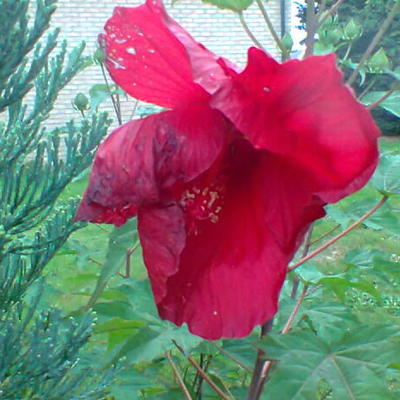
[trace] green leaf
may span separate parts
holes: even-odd
[[[327,214],[332,220],[339,224],[340,224],[343,229],[350,225],[350,224],[354,219],[350,214],[340,209],[338,205],[329,205],[325,207]]]
[[[391,63],[385,52],[385,51],[382,47],[366,62],[367,68],[368,68],[370,73],[381,73],[386,72],[386,71],[391,69]]]
[[[131,219],[122,226],[114,228],[109,237],[108,249],[105,262],[97,281],[95,289],[88,303],[87,307],[92,307],[100,296],[106,286],[109,279],[119,270],[126,259],[127,255],[127,250],[134,244],[137,239],[137,230],[136,219]]]
[[[379,165],[371,181],[371,182],[376,189],[385,194],[400,194],[400,155],[382,155]],[[397,100],[398,100],[399,116],[400,118],[400,94]]]
[[[253,0],[201,0],[205,3],[209,3],[214,5],[222,9],[227,9],[231,10],[235,12],[241,12],[248,8],[253,2]]]
[[[400,347],[393,336],[399,333],[395,327],[376,325],[359,325],[350,331],[346,331],[340,338],[332,340],[325,340],[308,331],[294,331],[286,335],[269,334],[262,342],[262,347],[266,352],[268,358],[274,360],[280,360],[272,373],[262,400],[315,400],[318,396],[318,392],[321,382],[325,382],[332,389],[332,397],[336,400],[349,400],[394,399],[386,385],[384,373],[387,366],[400,358]]]
[[[319,270],[315,264],[311,263],[304,263],[298,270],[296,274],[299,279],[305,284],[318,284],[319,280],[327,275],[325,275],[325,274],[320,271]]]
[[[119,330],[132,330],[140,328],[146,324],[142,321],[132,320],[127,320],[119,318],[114,318],[103,323],[97,325],[94,331],[96,333],[106,333]]]
[[[151,361],[156,358],[163,356],[166,351],[175,348],[173,341],[177,342],[185,351],[189,351],[201,343],[203,339],[189,333],[186,326],[181,327],[177,327],[167,322],[160,322],[159,325],[154,325],[140,329],[137,334],[133,335],[124,343],[120,346],[116,346],[118,350],[113,354],[112,361],[114,362],[124,356],[128,361],[136,363],[146,361]]]
[[[381,293],[375,287],[373,283],[358,276],[353,280],[348,279],[348,277],[338,276],[331,277],[327,277],[320,279],[319,283],[327,287],[330,287],[341,301],[345,301],[346,290],[350,288],[354,288],[369,294],[377,299],[381,299]]]
[[[89,91],[90,101],[90,106],[91,110],[96,111],[101,103],[104,101],[111,99],[111,95],[116,95],[114,94],[122,95],[126,93],[116,86],[109,86],[105,84],[96,84],[91,87]]]
[[[396,91],[378,105],[383,108],[387,111],[400,118],[400,91]],[[384,96],[388,92],[382,91],[373,91],[364,96],[361,100],[363,104],[368,105],[373,104]]]
[[[318,335],[326,339],[329,338],[334,338],[342,335],[344,330],[350,327],[356,323],[357,319],[346,306],[335,303],[324,303],[320,301],[317,303],[312,303],[305,301],[303,314],[301,318],[313,331],[318,333]]]
[[[222,340],[222,349],[234,359],[251,369],[254,364],[256,352],[254,350],[254,340],[249,336],[240,340]]]

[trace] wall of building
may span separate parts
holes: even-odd
[[[195,39],[201,42],[211,50],[239,65],[245,65],[247,48],[253,44],[244,31],[236,15],[228,10],[221,10],[211,5],[205,4],[198,0],[180,0],[172,6],[170,0],[165,0],[164,2],[171,16],[176,20],[193,35]],[[110,17],[115,6],[135,6],[141,4],[141,0],[59,0],[57,9],[52,20],[52,27],[61,27],[60,39],[67,38],[70,48],[82,41],[86,42],[85,55],[94,54],[98,34],[102,31],[105,22]],[[64,89],[48,122],[49,127],[56,126],[72,118],[79,118],[79,113],[71,107],[71,103],[75,95],[79,92],[87,94],[92,86],[99,83],[104,83],[99,66],[94,66],[87,69],[80,74]],[[245,18],[253,33],[271,54],[276,55],[277,51],[274,43],[257,6],[254,4],[244,12]],[[280,10],[281,0],[270,0],[265,3],[270,17],[279,34],[281,26],[280,19]],[[130,118],[134,102],[130,99],[122,99],[122,108],[125,122]],[[112,112],[111,103],[103,104],[102,109]],[[286,12],[287,17],[290,18],[290,12]]]

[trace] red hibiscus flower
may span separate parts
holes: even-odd
[[[133,97],[160,105],[170,110],[122,125],[113,132],[98,150],[88,186],[77,214],[77,220],[120,225],[136,215],[145,262],[160,316],[177,324],[187,323],[191,332],[209,339],[246,336],[258,324],[266,322],[276,313],[279,293],[285,278],[287,267],[311,222],[324,216],[324,205],[338,200],[360,188],[366,183],[376,166],[378,129],[367,111],[354,97],[350,89],[344,85],[333,55],[310,57],[302,61],[292,60],[281,64],[262,51],[252,47],[249,51],[247,67],[241,72],[227,61],[214,55],[196,41],[167,15],[160,0],[147,0],[146,4],[135,8],[117,8],[105,27],[106,34],[101,37],[106,54],[107,68],[114,81]]]

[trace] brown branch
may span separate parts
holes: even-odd
[[[389,196],[384,195],[376,205],[370,210],[338,235],[337,235],[323,245],[316,249],[306,256],[304,257],[294,264],[288,267],[288,271],[292,271],[309,260],[329,247],[344,236],[357,227],[362,223],[374,213],[385,203]]]
[[[226,400],[232,400],[232,398],[223,392],[212,380],[208,375],[198,364],[190,355],[185,354],[185,352],[183,349],[176,341],[172,340],[173,343],[177,348],[187,359],[191,365],[195,368],[198,373],[211,388],[219,395],[221,399]]]
[[[246,400],[258,400],[262,392],[263,388],[266,378],[265,372],[268,373],[268,369],[265,371],[265,367],[268,362],[269,361],[265,361],[265,351],[261,349],[257,349],[257,356],[254,368],[253,369],[253,373],[247,398]],[[273,318],[265,323],[262,327],[261,334],[261,338],[271,331],[273,322]]]
[[[91,257],[88,257],[89,260],[96,264],[100,266],[101,266],[105,265],[101,262]]]
[[[336,225],[320,236],[312,241],[311,242],[310,244],[311,246],[318,242],[324,238],[328,236],[335,231],[342,225],[338,224]]]
[[[193,400],[192,396],[191,396],[189,391],[185,384],[183,379],[176,364],[174,362],[171,356],[170,352],[166,352],[166,356],[168,361],[170,364],[175,376],[182,391],[184,395],[187,400]]]
[[[307,289],[308,291],[308,285],[304,285],[302,292],[297,301],[284,327],[281,332],[281,334],[287,334],[290,330],[295,318],[299,311],[302,303],[304,299],[308,294]],[[248,400],[255,400],[259,399],[266,381],[268,377],[271,368],[275,362],[273,361],[264,361],[261,370],[260,375],[260,379],[256,396],[252,398],[248,397]],[[264,355],[265,357],[265,353],[263,350],[258,350]]]
[[[95,226],[109,234],[110,232],[109,230],[105,228],[101,225],[99,224],[95,224]]]
[[[295,305],[284,327],[281,332],[281,334],[287,334],[291,328],[295,318],[299,311],[301,305],[303,301],[307,294],[308,286],[309,285],[304,285],[303,289],[298,299],[297,300]]]
[[[211,342],[217,350],[228,358],[230,359],[240,366],[240,367],[249,372],[253,372],[252,368],[249,367],[243,363],[220,346],[216,343],[215,342]]]
[[[354,70],[349,78],[346,83],[347,85],[351,86],[357,78],[358,73],[366,61],[372,53],[377,45],[388,29],[392,22],[396,16],[400,11],[400,0],[397,0],[390,12],[382,24],[380,28],[372,40],[357,66]]]
[[[345,0],[339,0],[334,4],[325,12],[322,12],[325,10],[321,8],[320,12],[317,15],[317,25],[318,27],[322,25],[326,20],[328,18],[334,14],[338,9],[344,1]]]
[[[391,89],[384,95],[379,99],[373,103],[368,106],[367,105],[367,109],[372,110],[378,106],[389,97],[396,91],[400,88],[400,84],[398,83],[396,86]]]
[[[304,242],[304,246],[302,254],[302,258],[306,256],[308,253],[311,246],[311,241],[313,230],[313,224],[311,224],[306,234],[306,237]],[[295,277],[293,281],[293,285],[290,297],[291,299],[295,299],[299,285],[300,281],[299,278]]]
[[[305,58],[313,54],[314,48],[314,40],[317,28],[317,23],[315,11],[315,0],[306,0],[307,5],[306,14],[306,31],[307,33],[305,41],[306,48],[305,52],[304,57]]]

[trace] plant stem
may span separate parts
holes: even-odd
[[[311,253],[304,257],[294,264],[288,267],[288,271],[292,271],[309,260],[329,247],[344,236],[357,227],[362,223],[368,218],[384,204],[388,198],[388,195],[383,195],[379,202],[370,210],[338,235],[337,235],[320,247],[313,251]]]
[[[111,100],[113,104],[114,112],[115,110],[116,115],[119,125],[122,125],[122,121],[121,114],[119,111],[116,101],[111,91],[111,89],[109,85],[106,73],[104,67],[103,63],[100,63],[100,65],[104,81],[105,81],[108,91],[110,95]]]
[[[321,240],[327,236],[328,236],[335,231],[342,225],[338,224],[317,238],[312,241],[311,241],[310,245],[313,245]]]
[[[105,265],[101,262],[91,257],[88,257],[89,260],[96,264],[100,266],[101,266]]]
[[[304,286],[300,295],[296,302],[296,303],[284,327],[281,332],[281,334],[287,334],[291,328],[295,318],[299,311],[301,305],[303,301],[307,294],[308,286],[309,285],[304,285]]]
[[[262,0],[256,0],[256,2],[261,12],[270,32],[274,40],[281,51],[283,56],[287,53],[287,49],[286,48],[280,39],[272,23],[264,6],[262,3]]]
[[[246,400],[258,400],[263,388],[266,379],[268,375],[268,370],[269,369],[265,370],[265,365],[269,362],[265,360],[265,351],[258,348],[257,356],[250,385],[249,392]],[[262,327],[260,336],[261,338],[271,331],[273,323],[273,318],[265,323]]]
[[[238,12],[238,16],[241,24],[244,30],[249,37],[256,46],[261,49],[265,51],[266,51],[262,44],[260,43],[251,31],[244,18],[244,16],[242,12]]]
[[[308,253],[311,246],[311,241],[313,230],[313,224],[311,224],[306,234],[303,251],[301,257],[304,258]],[[297,292],[300,280],[298,278],[294,278],[293,283],[292,291],[290,297],[291,299],[295,299]]]
[[[191,365],[195,368],[198,373],[211,388],[219,395],[221,399],[226,400],[232,400],[232,398],[224,393],[212,380],[207,374],[190,355],[185,354],[185,352],[183,349],[176,341],[172,340],[173,343],[177,348],[187,359]]]
[[[367,85],[366,87],[358,97],[359,102],[365,95],[369,93],[373,86],[376,82],[378,78],[377,79],[377,75],[375,75]]]
[[[324,13],[324,8],[321,7],[321,8],[317,15],[318,22],[317,23],[317,27],[318,27],[323,24],[326,20],[328,18],[335,13],[344,1],[345,0],[339,0],[334,4]]]
[[[304,285],[302,292],[297,301],[284,327],[281,332],[281,334],[287,334],[290,330],[295,318],[299,311],[302,303],[304,299],[307,295],[308,285]],[[273,361],[266,361],[262,368],[261,375],[260,390],[257,397],[254,399],[258,399],[262,392],[265,383],[269,375],[270,370],[275,362]]]
[[[131,276],[131,257],[132,255],[140,245],[140,241],[137,241],[131,248],[127,250],[126,254],[125,273],[124,279],[125,278],[130,278]]]
[[[183,379],[176,364],[174,362],[171,356],[170,352],[166,352],[166,357],[171,366],[172,369],[180,387],[183,393],[187,400],[193,400],[192,396],[191,396],[189,391],[185,384]]]
[[[399,90],[400,86],[399,82],[396,86],[391,89],[384,95],[379,99],[373,103],[366,107],[370,110],[371,110],[377,107],[378,106],[385,100],[392,95],[395,91]]]
[[[233,356],[228,352],[216,343],[215,342],[211,342],[221,354],[225,355],[225,356],[233,361],[240,366],[240,367],[249,372],[253,372],[252,368],[249,367]]]
[[[350,86],[353,84],[357,77],[358,73],[366,61],[372,53],[379,42],[391,24],[393,20],[400,11],[400,0],[397,0],[390,12],[382,24],[380,28],[372,40],[357,66],[347,81],[346,84]]]

